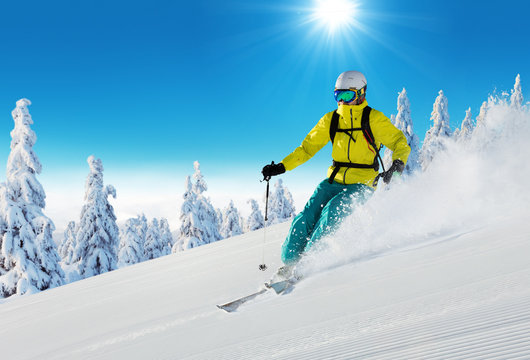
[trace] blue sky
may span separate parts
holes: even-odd
[[[396,111],[396,95],[404,86],[408,91],[416,133],[422,138],[430,125],[429,119],[435,97],[441,88],[448,97],[452,128],[459,126],[469,106],[475,118],[483,100],[494,91],[511,90],[516,74],[521,73],[524,95],[528,94],[525,85],[530,76],[528,3],[522,1],[395,1],[387,0],[355,1],[356,11],[348,28],[339,28],[332,35],[321,22],[309,21],[316,3],[311,1],[150,1],[49,1],[1,2],[0,14],[0,159],[7,159],[13,122],[10,113],[19,98],[28,97],[33,103],[30,109],[38,139],[35,149],[43,165],[42,181],[46,189],[55,187],[55,192],[69,184],[82,195],[87,168],[86,159],[91,154],[101,158],[106,169],[106,180],[115,184],[120,198],[120,185],[130,187],[130,196],[153,181],[165,182],[178,199],[182,191],[185,174],[193,173],[193,161],[199,160],[212,192],[214,181],[223,182],[225,189],[258,188],[260,167],[272,160],[279,161],[297,146],[322,115],[334,108],[332,93],[336,77],[344,70],[361,70],[368,79],[368,102],[388,116]],[[325,176],[331,150],[327,148],[310,163],[285,176],[286,183],[293,190],[303,180],[312,185]]]

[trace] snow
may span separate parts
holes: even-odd
[[[510,358],[530,356],[530,263],[528,259],[530,244],[526,219],[522,217],[504,219],[479,229],[432,237],[427,241],[378,256],[366,258],[316,274],[304,280],[288,295],[269,294],[241,307],[238,312],[229,315],[214,306],[254,291],[279,263],[279,246],[288,229],[287,223],[267,228],[266,260],[270,270],[264,273],[257,269],[264,229],[185,252],[181,252],[37,294],[8,301],[0,307],[2,349],[6,358],[87,359],[242,359],[405,358],[476,358],[481,354],[489,358]],[[25,346],[27,339],[32,339],[32,346]]]
[[[436,153],[426,171],[378,188],[371,200],[353,212],[334,235],[322,240],[302,261],[298,270],[306,276],[289,294],[279,295],[269,292],[244,305],[234,313],[223,312],[215,306],[258,290],[280,265],[280,247],[289,229],[289,222],[271,226],[249,233],[138,264],[29,296],[8,298],[0,306],[0,346],[3,358],[32,359],[401,359],[530,359],[530,206],[528,148],[527,141],[530,136],[530,117],[527,111],[506,101],[489,99],[478,126],[468,141],[445,140],[443,152]],[[268,271],[258,271],[263,255]]]

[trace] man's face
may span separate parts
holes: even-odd
[[[360,98],[358,98],[350,102],[345,102],[342,100],[338,102],[338,105],[357,105],[363,102],[364,100],[364,96]]]
[[[341,101],[338,102],[338,105],[356,105],[357,100],[352,101],[347,103],[341,100]]]

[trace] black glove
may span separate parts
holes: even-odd
[[[262,171],[263,177],[264,175],[264,180],[268,181],[273,176],[274,176],[285,173],[286,170],[283,164],[284,163],[275,164],[273,160],[272,163],[267,165],[263,167]]]
[[[400,174],[402,173],[405,167],[405,165],[402,160],[397,159],[399,160],[394,160],[391,166],[387,171],[383,173],[383,180],[387,185],[391,180],[394,173],[394,172],[398,172]]]

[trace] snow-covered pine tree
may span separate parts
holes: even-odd
[[[411,174],[420,168],[419,161],[419,152],[420,154],[419,140],[418,136],[414,133],[413,126],[413,122],[411,117],[410,104],[405,87],[399,94],[397,101],[397,108],[398,112],[396,117],[391,117],[394,125],[403,132],[411,149],[411,151],[404,172],[406,174]],[[388,169],[392,163],[392,152],[386,147],[383,160],[386,169]]]
[[[240,221],[240,217],[239,213],[232,200],[231,200],[229,204],[225,210],[223,214],[223,221],[221,229],[221,233],[224,238],[227,238],[242,234],[242,230]]]
[[[146,216],[142,212],[142,214],[137,216],[136,220],[136,232],[138,236],[141,240],[143,245],[145,241],[146,236],[148,228],[148,222]]]
[[[460,129],[456,129],[453,135],[456,141],[461,142],[465,142],[469,140],[474,130],[474,125],[471,116],[471,108],[466,109],[466,115],[463,121]]]
[[[242,233],[244,233],[247,226],[246,223],[245,219],[240,213],[239,220],[240,226],[242,230]]]
[[[287,198],[287,203],[289,206],[285,208],[285,210],[284,215],[286,220],[292,219],[296,215],[293,196],[290,191],[285,187],[284,188],[284,193],[286,200]]]
[[[257,201],[253,199],[250,199],[246,202],[249,203],[251,207],[251,213],[247,219],[246,224],[246,231],[253,231],[264,227],[264,218],[260,209]]]
[[[484,101],[481,106],[480,109],[479,114],[476,119],[476,128],[479,128],[485,125],[485,121],[488,110],[488,101]]]
[[[109,194],[116,198],[116,190],[110,185],[104,188],[103,177],[103,166],[101,160],[91,156],[87,160],[90,167],[90,172],[87,178],[86,183],[85,204],[82,209],[76,241],[76,246],[74,254],[74,262],[78,265],[79,274],[82,278],[86,278],[104,273],[116,269],[117,265],[117,254],[119,242],[119,232],[114,211],[108,200]]]
[[[420,152],[420,163],[423,170],[427,169],[427,168],[432,161],[436,154],[445,149],[445,141],[451,137],[451,130],[449,125],[448,102],[442,90],[440,90],[438,96],[435,101],[431,115],[431,119],[433,123],[432,127],[428,130],[424,140],[424,142]]]
[[[76,225],[74,221],[70,221],[67,226],[66,230],[64,232],[63,240],[58,250],[61,257],[65,264],[71,264],[74,251],[75,247],[76,233]]]
[[[217,208],[215,209],[217,222],[218,224],[222,224],[223,222],[223,214],[221,209],[219,208]]]
[[[141,227],[140,222],[140,217],[135,218],[131,218],[127,220],[120,234],[120,243],[118,257],[118,267],[124,267],[138,263],[139,263],[145,260],[144,253],[144,239],[139,235],[138,229]]]
[[[519,109],[522,107],[523,103],[522,87],[521,86],[520,74],[517,74],[515,82],[514,87],[511,91],[511,96],[510,98],[511,106],[517,109]]]
[[[160,223],[160,233],[161,241],[163,245],[163,250],[162,255],[167,255],[171,253],[171,250],[174,244],[173,236],[172,236],[169,225],[168,220],[165,218],[161,218]]]
[[[200,227],[201,231],[201,240],[206,244],[220,240],[222,237],[219,231],[220,226],[215,209],[208,198],[204,194],[208,188],[200,169],[200,165],[198,161],[194,161],[195,172],[193,176],[195,180],[193,186],[193,190],[196,195],[196,202],[195,204],[196,214],[200,223]]]
[[[268,213],[268,218],[267,225],[275,224],[284,222],[289,220],[293,218],[295,214],[294,202],[291,194],[287,188],[283,186],[283,181],[279,178],[275,184],[275,190],[271,193],[269,198]]]
[[[157,218],[153,218],[149,226],[147,231],[145,244],[144,251],[145,256],[147,260],[155,259],[164,255],[166,255],[166,250],[167,244],[164,244],[162,240],[159,222]]]
[[[0,212],[1,222],[0,234],[1,256],[0,297],[8,297],[15,294],[21,295],[34,293],[64,284],[64,273],[60,266],[60,260],[52,235],[55,227],[51,219],[44,215],[43,210],[45,206],[45,191],[35,175],[40,174],[42,168],[39,160],[33,150],[33,146],[36,141],[36,136],[30,126],[34,123],[27,107],[32,103],[26,99],[22,99],[17,102],[12,114],[15,126],[11,133],[11,152],[8,158],[6,184],[0,187]]]
[[[6,216],[5,215],[8,208],[6,185],[5,183],[0,183],[0,277],[7,272],[6,268],[7,264],[3,256],[2,245],[5,231],[2,229],[7,229],[7,224],[5,221]]]
[[[181,225],[179,231],[178,240],[174,245],[172,249],[173,253],[200,246],[205,244],[200,238],[202,234],[201,230],[196,226],[201,224],[200,223],[196,213],[195,205],[196,195],[193,189],[190,176],[187,176],[185,184],[186,190],[183,195],[184,201],[181,206],[180,219]]]

